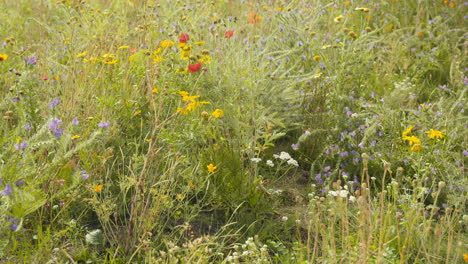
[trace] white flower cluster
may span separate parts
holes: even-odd
[[[252,263],[263,264],[270,263],[268,255],[268,249],[267,245],[262,245],[261,247],[255,243],[254,239],[251,237],[245,241],[245,243],[240,246],[234,246],[235,251],[226,258],[227,263]]]
[[[300,166],[299,165],[297,161],[291,157],[289,153],[282,151],[279,155],[275,154],[273,156],[274,158],[282,160],[287,160],[287,164],[292,165],[296,167]]]

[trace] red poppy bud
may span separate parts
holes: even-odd
[[[192,64],[188,65],[188,69],[190,73],[194,73],[200,70],[201,68],[201,63],[195,63],[197,64]]]
[[[185,33],[181,33],[179,40],[181,43],[185,43],[190,40],[190,39],[189,35]]]
[[[224,38],[229,38],[233,37],[234,33],[234,31],[232,30],[228,30],[226,31],[224,36],[226,37]]]

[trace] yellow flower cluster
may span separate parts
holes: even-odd
[[[206,101],[200,101],[196,100],[201,96],[197,95],[189,95],[189,93],[185,91],[178,91],[178,94],[183,97],[182,98],[183,101],[189,103],[183,108],[179,107],[177,108],[177,112],[183,115],[187,115],[189,112],[194,110],[202,105],[206,104],[210,104],[210,102]]]
[[[420,151],[422,148],[421,140],[416,136],[409,134],[413,131],[414,127],[415,126],[410,126],[402,132],[402,139],[408,142],[409,146],[411,146],[411,150],[414,151]],[[431,128],[430,130],[425,132],[431,140],[444,138],[445,136],[442,131],[435,130]]]

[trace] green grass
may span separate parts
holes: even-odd
[[[3,116],[0,128],[0,263],[463,263],[468,255],[466,103],[466,5],[460,1],[358,1],[118,1],[17,1],[0,2],[0,41],[0,111]]]

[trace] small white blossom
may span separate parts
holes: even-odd
[[[267,160],[266,163],[267,166],[274,167],[274,163],[270,160]]]
[[[286,162],[290,165],[294,165],[292,166],[298,167],[299,165],[297,161],[291,158],[292,159],[290,159]]]
[[[279,158],[282,160],[290,160],[291,158],[290,154],[286,152],[281,152]]]
[[[352,196],[350,196],[349,199],[349,201],[353,202],[356,201],[356,197]]]
[[[338,191],[339,196],[343,198],[346,198],[348,194],[348,191],[346,190],[340,190],[342,191]]]
[[[288,219],[288,217],[287,216],[283,216],[282,219],[282,221],[286,222]]]
[[[336,196],[335,197],[339,194],[335,191],[329,191],[328,194],[332,196]]]
[[[261,158],[251,158],[251,161],[257,163],[261,161]]]

